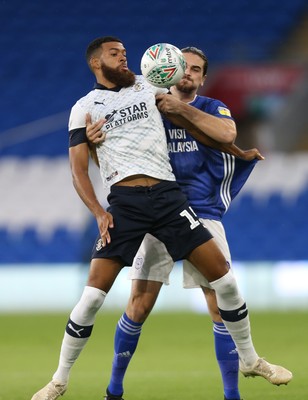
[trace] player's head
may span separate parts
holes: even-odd
[[[92,69],[91,67],[91,63],[90,63],[92,58],[101,54],[102,49],[102,45],[105,43],[117,42],[122,44],[123,46],[123,42],[118,38],[113,36],[103,36],[105,37],[100,37],[95,39],[89,43],[88,47],[87,47],[85,56],[90,69]]]
[[[186,47],[182,49],[181,50],[183,54],[188,53],[190,53],[199,56],[203,61],[203,75],[204,77],[207,73],[208,65],[208,59],[204,52],[202,50],[192,46],[188,47]]]
[[[106,85],[126,87],[131,86],[135,81],[135,74],[127,68],[126,50],[121,40],[113,36],[103,36],[105,37],[100,37],[92,41],[88,46],[86,52],[86,59],[90,69],[95,75],[99,83]]]
[[[192,46],[190,47],[186,47],[181,50],[185,58],[186,62],[186,67],[184,76],[181,80],[176,86],[176,89],[180,92],[193,95],[196,93],[200,86],[202,86],[206,78],[208,63],[207,57],[205,55],[202,50]]]

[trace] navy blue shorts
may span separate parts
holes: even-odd
[[[110,229],[111,242],[103,248],[100,237],[95,242],[92,253],[92,258],[104,258],[119,257],[126,266],[130,266],[146,233],[150,233],[164,243],[174,261],[184,259],[195,248],[212,238],[210,232],[205,228],[191,209],[185,196],[176,182],[163,181],[151,187],[137,186],[112,186],[108,199],[109,205],[108,210],[114,217],[114,228]]]

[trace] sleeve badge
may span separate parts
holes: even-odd
[[[218,109],[219,114],[231,117],[231,115],[230,110],[224,107],[219,106]]]

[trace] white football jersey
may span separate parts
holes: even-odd
[[[165,131],[161,117],[155,103],[155,95],[167,91],[163,89],[159,89],[146,82],[143,76],[136,76],[136,81],[133,86],[116,91],[97,87],[80,100],[72,107],[69,123],[69,131],[85,127],[85,119],[86,113],[90,113],[93,123],[103,118],[108,119],[102,129],[106,134],[106,140],[96,148],[100,166],[100,173],[105,187],[109,188],[113,184],[120,181],[126,177],[138,174],[146,175],[163,180],[175,180],[169,160]]]

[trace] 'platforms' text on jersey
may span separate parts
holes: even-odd
[[[112,118],[107,118],[108,120],[104,126],[104,130],[106,131],[122,125],[128,122],[145,118],[148,118],[148,114],[147,107],[145,102],[140,102],[142,103],[132,105],[119,110],[113,112]]]

